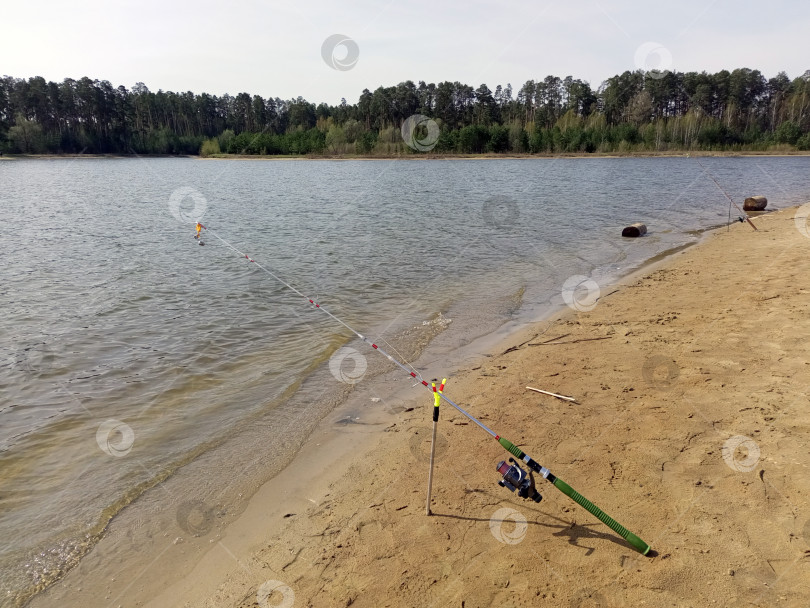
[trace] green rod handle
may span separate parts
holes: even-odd
[[[562,480],[557,477],[552,484],[584,508],[623,538],[638,551],[643,555],[647,555],[650,550],[650,546],[640,538],[625,528]]]
[[[545,470],[547,474],[543,475],[556,487],[618,534],[643,555],[647,556],[651,547],[640,538],[625,528],[562,480]],[[538,464],[510,441],[499,436],[495,437],[503,447],[517,458],[524,461],[536,472],[542,472],[539,464]]]

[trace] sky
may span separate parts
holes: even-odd
[[[289,1],[260,0],[138,0],[27,0],[23,2],[4,2],[0,14],[0,74],[23,78],[38,76],[55,81],[86,76],[130,88],[139,81],[151,89],[234,95],[242,92],[286,99],[301,97],[316,103],[356,102],[363,90],[395,85],[406,80],[432,82],[457,81],[476,87],[512,84],[515,93],[528,79],[541,80],[549,75],[587,80],[595,90],[606,79],[625,70],[655,69],[714,72],[744,67],[760,70],[768,78],[784,70],[792,79],[810,69],[810,2],[800,1],[683,0],[679,2],[620,0],[539,1],[485,0],[388,0]]]

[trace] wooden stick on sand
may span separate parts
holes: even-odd
[[[561,395],[528,386],[527,385],[526,389],[534,391],[540,393],[548,395],[553,396],[560,399],[572,402],[576,402],[575,398],[568,396]]]

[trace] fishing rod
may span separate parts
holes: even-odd
[[[758,230],[751,220],[748,216],[726,192],[720,185],[714,177],[704,166],[696,156],[695,159],[699,165],[715,184],[718,188],[726,197],[737,209],[742,215],[740,217],[740,221],[746,220],[756,232]]]
[[[234,252],[243,257],[319,310],[344,327],[432,392],[467,418],[496,440],[501,446],[518,459],[523,461],[531,471],[527,474],[513,459],[509,459],[511,466],[503,462],[499,463],[497,470],[504,478],[498,483],[511,491],[517,491],[519,496],[539,502],[542,498],[535,488],[532,472],[537,473],[619,535],[645,557],[650,552],[651,546],[624,527],[558,477],[553,474],[510,441],[496,433],[440,391],[435,391],[414,367],[410,368],[389,354],[375,343],[293,286],[278,275],[221,237],[209,228],[204,228],[213,236]]]

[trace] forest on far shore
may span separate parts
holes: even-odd
[[[777,151],[810,150],[810,70],[792,80],[783,71],[768,80],[760,71],[743,68],[715,73],[628,71],[607,79],[595,91],[588,82],[570,77],[527,81],[519,90],[498,85],[493,92],[485,83],[476,88],[457,82],[432,83],[405,81],[394,86],[363,90],[356,103],[315,104],[300,97],[290,100],[240,93],[236,96],[150,91],[142,82],[129,89],[87,77],[51,83],[38,76],[27,79],[0,77],[0,152],[31,154],[159,154],[366,155],[507,153],[511,154],[606,153],[638,153],[676,151]]]

